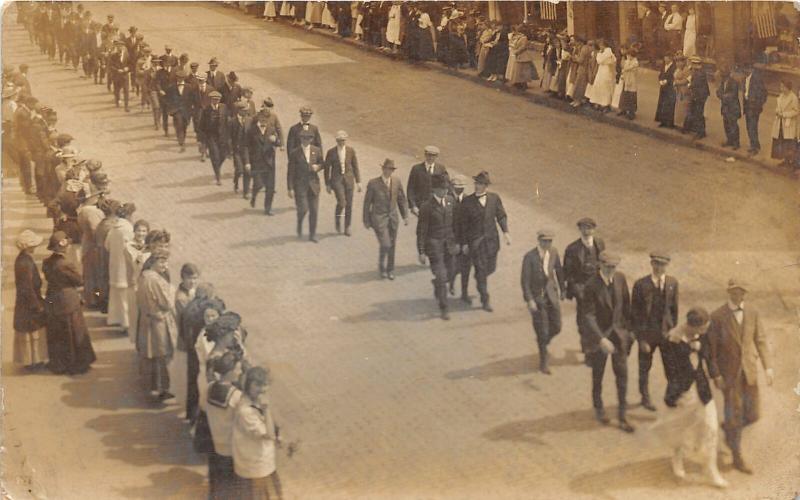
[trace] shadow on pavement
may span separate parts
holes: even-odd
[[[223,212],[204,213],[192,214],[190,218],[201,220],[226,220],[238,218],[250,215],[263,215],[263,209],[257,211],[254,209],[247,206],[235,211]]]
[[[219,202],[227,200],[231,198],[233,193],[226,189],[223,190],[220,186],[220,191],[209,193],[193,198],[181,199],[176,201],[177,204],[188,204],[211,203]]]
[[[363,284],[381,280],[377,270],[371,270],[369,271],[364,271],[328,278],[306,281],[305,286],[312,286],[328,284]],[[394,273],[398,278],[407,275],[421,271],[427,271],[427,268],[416,264],[410,264],[396,267]]]
[[[200,499],[206,497],[207,487],[205,475],[180,467],[173,467],[166,471],[152,473],[147,476],[152,485],[140,487],[134,487],[117,490],[119,496],[127,498],[189,498]]]
[[[592,409],[576,410],[555,415],[551,415],[536,419],[516,421],[500,425],[484,433],[483,437],[492,441],[507,441],[522,442],[537,445],[548,445],[540,438],[547,433],[595,431],[604,428],[594,420],[594,413]]]
[[[362,314],[344,317],[340,320],[345,323],[360,323],[376,321],[403,321],[407,322],[433,320],[441,321],[439,318],[439,311],[431,292],[430,298],[422,298],[399,300],[387,302],[374,303],[370,305],[371,310]],[[387,282],[387,286],[391,286],[391,282]],[[451,301],[451,305],[455,306],[454,301]]]
[[[470,368],[448,372],[445,377],[452,380],[457,380],[469,378],[484,381],[497,377],[514,377],[538,372],[539,360],[539,354],[533,354],[491,362],[486,364]],[[548,364],[553,367],[564,366],[573,366],[583,364],[577,355],[578,351],[570,350],[563,357],[559,358],[551,356]]]
[[[659,491],[663,489],[673,490],[677,487],[684,487],[693,486],[688,482],[677,482],[673,477],[670,470],[669,460],[666,456],[636,462],[622,463],[601,471],[578,475],[569,484],[570,491],[592,496],[594,498],[612,499],[617,497],[616,492],[628,489],[646,489],[650,491]],[[715,490],[709,489],[706,493],[711,493]]]
[[[242,241],[229,245],[229,248],[233,249],[251,247],[274,246],[280,246],[293,243],[308,243],[307,236],[303,236],[300,240],[296,234],[284,234],[262,239]]]

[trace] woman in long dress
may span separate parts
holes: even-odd
[[[683,55],[688,58],[697,54],[696,44],[697,26],[697,18],[695,8],[691,5],[688,9],[688,15],[685,22],[685,29],[683,41]]]
[[[626,54],[621,69],[620,81],[622,84],[622,93],[620,99],[619,114],[626,117],[630,120],[634,119],[637,108],[637,88],[638,72],[639,64],[636,50],[631,47]]]
[[[592,42],[586,42],[580,38],[577,38],[577,41],[580,45],[577,55],[576,60],[572,61],[576,64],[576,72],[571,106],[576,107],[580,106],[585,103],[587,87],[589,80],[590,63],[592,56]]]
[[[291,17],[291,2],[289,1],[282,1],[281,4],[279,14],[280,17]]]
[[[532,54],[530,53],[528,37],[520,31],[521,27],[519,24],[514,27],[514,36],[510,43],[508,68],[506,74],[506,81],[521,90],[526,89],[529,81],[533,79],[534,68]]]
[[[503,25],[499,30],[496,44],[490,49],[487,60],[487,70],[490,74],[489,81],[495,81],[504,77],[508,63],[509,51],[508,51],[510,31],[508,25]]]
[[[771,158],[783,160],[780,166],[793,166],[797,147],[798,129],[798,114],[800,114],[800,105],[797,94],[793,90],[792,81],[787,79],[780,83],[780,93],[777,98],[772,131],[772,143]]]
[[[679,479],[684,479],[686,475],[684,460],[687,454],[699,455],[706,476],[715,487],[724,488],[728,486],[727,481],[720,475],[717,464],[718,418],[709,381],[710,346],[706,336],[710,323],[709,313],[705,309],[697,307],[688,311],[686,324],[679,326],[671,331],[668,336],[671,369],[667,370],[668,384],[665,399],[668,409],[651,428],[673,451],[671,464],[674,475]]]
[[[402,2],[398,1],[393,1],[388,13],[388,21],[386,29],[386,37],[387,41],[391,46],[393,52],[397,51],[401,44],[402,5]]]
[[[563,35],[559,35],[558,40],[559,48],[558,52],[557,71],[554,79],[551,79],[550,90],[556,93],[559,98],[566,99],[567,81],[570,67],[571,51],[568,38]]]
[[[20,251],[14,265],[16,298],[15,302],[13,323],[14,327],[14,363],[29,370],[37,369],[43,367],[47,360],[47,336],[44,328],[45,322],[45,303],[41,293],[42,279],[33,257],[33,252],[42,243],[43,238],[30,230],[25,230],[17,237],[16,246]]]
[[[655,121],[659,123],[659,127],[673,128],[675,122],[676,92],[674,84],[674,75],[676,71],[676,66],[672,55],[668,54],[664,56],[663,66],[659,74],[659,96],[657,104],[657,109],[655,117]]]
[[[277,16],[276,7],[276,2],[272,1],[266,1],[263,16],[268,21],[274,21]]]
[[[54,252],[43,262],[43,270],[47,285],[45,304],[48,355],[50,360],[48,367],[55,374],[79,374],[86,373],[96,358],[83,314],[80,295],[77,289],[84,284],[77,266],[66,257],[71,242],[64,231],[55,231],[50,239],[48,250]]]
[[[592,87],[591,95],[589,97],[591,104],[596,108],[605,112],[609,111],[616,81],[615,68],[617,59],[612,50],[603,39],[598,39],[598,52],[596,59],[598,69]]]
[[[151,254],[139,279],[137,297],[140,310],[137,337],[137,351],[139,355],[146,388],[161,401],[176,397],[170,391],[170,380],[168,367],[174,352],[178,334],[175,322],[174,291],[164,276],[168,266],[169,250],[156,249]]]
[[[479,76],[486,78],[490,76],[486,69],[487,69],[487,60],[490,50],[496,43],[499,35],[499,31],[493,23],[486,23],[480,33],[478,44],[477,72]]]
[[[690,98],[689,81],[691,70],[687,63],[686,58],[681,55],[675,58],[676,69],[673,75],[673,83],[675,90],[675,104],[674,123],[683,134],[687,132],[684,128],[684,124],[689,111]]]
[[[558,40],[554,33],[550,33],[543,49],[543,77],[541,82],[542,86],[546,92],[551,92],[551,83],[555,77],[557,71],[559,56],[558,52],[559,48]]]
[[[104,248],[108,255],[109,297],[107,324],[111,326],[119,326],[123,329],[123,333],[127,334],[130,327],[129,313],[128,272],[126,254],[128,243],[134,238],[134,228],[128,219],[135,209],[134,204],[125,204],[117,210],[111,219],[111,225],[104,244]]]
[[[436,31],[433,23],[428,13],[424,11],[420,8],[417,20],[418,36],[417,55],[417,60],[425,61],[434,59],[436,52]]]
[[[145,241],[150,229],[150,224],[144,220],[138,220],[134,225],[134,235],[132,240],[128,242],[125,251],[125,257],[127,274],[128,314],[129,332],[133,333],[130,337],[131,342],[135,344],[139,311],[136,296],[138,278],[141,273],[142,268],[149,255],[147,250]]]

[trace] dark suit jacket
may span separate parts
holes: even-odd
[[[395,229],[399,224],[398,210],[403,219],[408,218],[408,209],[406,197],[400,179],[393,175],[391,179],[391,190],[387,188],[380,176],[369,181],[364,199],[363,218],[364,225],[378,231],[392,225]]]
[[[741,86],[743,107],[745,113],[756,114],[760,114],[767,99],[767,90],[764,84],[762,76],[760,71],[754,70],[750,79],[749,94],[745,97],[746,87],[746,77]]]
[[[741,117],[741,107],[739,99],[739,86],[736,80],[729,77],[729,78],[722,80],[719,85],[716,94],[721,102],[721,114],[728,117],[737,118]]]
[[[220,91],[220,93],[225,92],[227,84],[227,80],[223,72],[218,69],[213,73],[210,71],[206,71],[207,81],[208,85],[209,85]]]
[[[211,99],[209,96],[210,93],[215,90],[212,86],[206,85],[205,90],[201,90],[199,84],[193,86],[194,99],[195,103],[195,116],[199,117],[203,110],[211,105]]]
[[[174,84],[166,89],[165,102],[167,106],[167,110],[170,115],[177,115],[179,112],[186,121],[192,116],[195,100],[195,95],[188,84],[184,84],[182,94],[178,92],[178,84]]]
[[[500,195],[489,191],[486,195],[486,204],[484,208],[481,204],[478,197],[474,194],[465,197],[458,210],[459,238],[459,243],[463,245],[469,244],[471,247],[480,244],[483,240],[487,240],[490,253],[496,253],[500,247],[497,226],[498,224],[503,232],[508,232],[507,217]]]
[[[49,314],[58,315],[69,314],[79,310],[81,306],[81,299],[76,287],[82,286],[83,282],[81,274],[72,263],[67,260],[64,255],[55,253],[45,259],[43,263],[43,271],[48,285],[45,300],[45,308]]]
[[[228,136],[231,146],[231,151],[233,152],[242,154],[243,161],[247,159],[247,157],[245,153],[247,149],[247,135],[251,124],[251,120],[245,117],[241,123],[238,116],[232,116],[228,123]]]
[[[455,250],[457,243],[457,233],[455,213],[455,204],[453,198],[447,194],[444,199],[444,206],[433,196],[420,207],[416,233],[417,237],[417,247],[419,254],[434,255],[441,255],[444,251]]]
[[[407,191],[410,209],[419,208],[431,197],[431,176],[428,172],[424,162],[413,166],[409,175],[407,187]],[[434,174],[443,175],[449,180],[449,176],[445,166],[436,162],[434,165]]]
[[[305,124],[297,123],[291,127],[288,133],[286,143],[287,154],[291,157],[291,152],[296,148],[300,146],[300,139],[299,135],[305,126],[306,128],[312,132],[315,136],[311,144],[321,149],[322,149],[322,145],[321,138],[318,127],[310,123]]]
[[[689,86],[689,90],[692,101],[698,102],[701,101],[705,102],[705,100],[709,97],[710,93],[708,84],[707,75],[704,69],[700,69],[692,72]]]
[[[745,306],[743,322],[740,326],[736,321],[733,313],[727,303],[711,313],[711,326],[707,334],[711,350],[711,361],[708,366],[711,378],[722,376],[727,387],[731,387],[742,371],[749,385],[757,385],[757,368],[759,357],[765,370],[771,367],[771,354],[764,330],[757,311],[750,306]]]
[[[654,295],[660,293],[649,274],[636,281],[632,291],[631,314],[631,326],[638,339],[652,345],[656,343],[660,336],[665,335],[678,324],[678,281],[672,276],[665,276],[665,297],[663,317],[659,321],[661,331],[653,332],[648,326],[651,322],[650,317]]]
[[[117,81],[126,78],[130,70],[130,58],[126,50],[121,52],[116,52],[111,55],[109,63],[109,67],[111,70],[112,80]],[[122,58],[124,53],[124,59]]]
[[[287,186],[291,189],[297,192],[302,192],[310,188],[314,193],[318,195],[320,190],[320,183],[318,173],[312,170],[312,165],[323,165],[322,151],[318,146],[310,145],[310,164],[306,159],[301,146],[297,147],[290,153],[287,171]]]
[[[673,85],[674,81],[674,74],[677,68],[675,62],[666,69],[664,67],[662,63],[661,68],[659,73],[658,80],[660,81],[664,80],[668,83],[662,88],[669,89],[674,89]]]
[[[256,120],[252,120],[247,130],[247,135],[245,143],[244,160],[246,164],[250,164],[253,172],[265,171],[275,168],[275,144],[269,140],[271,132],[268,126],[264,134],[261,133]]]
[[[525,302],[533,300],[539,305],[544,304],[545,294],[554,306],[558,308],[560,300],[560,290],[564,290],[564,274],[558,251],[554,248],[550,248],[547,266],[549,277],[545,275],[541,258],[538,247],[526,253],[523,262],[521,276],[521,285]]]
[[[219,110],[220,118],[218,126],[215,128],[212,123],[211,117],[213,109],[209,106],[203,109],[200,119],[200,127],[206,138],[215,138],[225,144],[228,142],[227,136],[228,128],[227,120],[228,116],[226,105],[219,103]]]
[[[570,244],[565,248],[564,266],[566,285],[566,297],[570,299],[575,298],[581,298],[585,284],[598,270],[585,268],[585,264],[587,255],[587,249],[580,238]],[[594,247],[597,257],[606,248],[603,240],[595,236],[594,239]]]
[[[338,145],[328,150],[325,160],[325,169],[324,174],[326,186],[330,186],[332,181],[343,176],[347,180],[351,182],[354,181],[360,183],[360,175],[358,163],[355,150],[349,146],[345,146],[345,157],[343,161],[344,165],[344,175],[341,171],[341,166],[342,160],[338,154]]]
[[[598,350],[601,338],[607,338],[612,341],[617,349],[629,352],[633,337],[629,331],[630,319],[630,298],[628,286],[624,274],[616,271],[613,277],[613,297],[599,272],[587,282],[584,294],[584,320],[587,332],[581,340],[583,351],[587,353]]]

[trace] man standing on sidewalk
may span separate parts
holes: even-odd
[[[730,147],[734,150],[738,150],[740,146],[740,136],[738,120],[741,116],[741,107],[739,99],[739,86],[737,82],[731,75],[729,67],[723,66],[720,70],[721,81],[717,90],[717,96],[721,102],[721,112],[726,141],[721,145],[724,147]]]
[[[364,200],[363,221],[366,228],[374,230],[380,246],[379,255],[379,271],[381,279],[394,280],[395,243],[399,226],[398,211],[403,220],[404,225],[408,225],[408,210],[406,197],[400,179],[394,175],[395,165],[393,160],[386,158],[382,165],[382,175],[369,181]]]
[[[666,270],[671,258],[667,253],[655,251],[650,254],[652,274],[643,277],[636,281],[633,288],[631,312],[632,328],[638,340],[639,386],[643,407],[650,411],[655,411],[649,392],[649,372],[652,366],[653,357],[656,349],[660,349],[663,366],[669,380],[670,369],[673,365],[667,335],[671,329],[677,326],[678,316],[678,282],[674,277],[666,275]]]
[[[344,233],[347,237],[351,235],[350,229],[352,216],[352,210],[354,187],[361,193],[361,180],[355,149],[346,145],[348,134],[344,131],[338,131],[336,135],[337,146],[329,150],[326,155],[324,177],[327,190],[330,195],[332,190],[336,197],[335,220],[336,232],[342,234],[342,219],[344,219]]]
[[[753,156],[759,153],[760,149],[760,144],[758,134],[758,128],[759,118],[767,98],[767,91],[760,71],[754,69],[752,65],[748,65],[745,69],[746,74],[742,90],[743,92],[743,105],[746,127],[750,145],[748,152]]]
[[[501,227],[506,244],[511,245],[511,239],[508,227],[507,218],[500,195],[487,191],[491,183],[489,173],[482,170],[478,175],[473,177],[475,189],[474,193],[466,198],[459,210],[459,230],[461,251],[470,255],[476,270],[475,275],[478,291],[480,295],[483,310],[489,312],[493,311],[488,290],[488,277],[495,272],[497,263],[497,256],[500,249],[500,240],[496,225]]]
[[[689,106],[688,115],[686,119],[686,130],[694,133],[694,139],[699,140],[706,137],[706,126],[704,114],[704,109],[706,101],[710,94],[706,72],[703,66],[702,59],[698,56],[694,56],[689,59],[691,64],[691,74],[689,86]]]
[[[767,385],[772,385],[774,375],[768,341],[757,310],[749,305],[745,306],[744,300],[748,286],[740,280],[732,279],[728,283],[727,291],[729,298],[727,302],[711,314],[711,325],[708,334],[711,351],[709,373],[713,379],[717,388],[723,391],[725,420],[722,426],[725,433],[726,442],[733,454],[733,466],[743,473],[752,474],[752,470],[744,460],[741,451],[741,440],[743,428],[757,421],[759,417],[759,394],[757,380],[757,365],[759,358],[766,374]]]
[[[429,260],[431,270],[434,276],[432,283],[442,319],[449,320],[447,297],[449,280],[454,271],[454,257],[459,252],[453,198],[448,193],[448,179],[441,175],[434,175],[431,179],[432,197],[419,208],[417,231],[417,246],[420,264],[425,265]]]
[[[550,342],[561,330],[561,320],[560,301],[563,297],[565,288],[564,275],[560,258],[556,249],[552,248],[552,242],[555,235],[551,230],[540,230],[537,234],[538,246],[526,254],[523,260],[521,283],[524,299],[531,314],[539,351],[540,371],[545,374],[551,374],[548,364],[548,354],[547,347]]]
[[[596,420],[607,425],[609,421],[605,413],[602,398],[602,383],[607,360],[610,354],[618,395],[618,417],[620,429],[631,434],[635,429],[626,421],[627,359],[633,339],[628,329],[630,321],[630,297],[627,282],[623,273],[616,271],[620,258],[604,250],[600,255],[600,271],[587,282],[584,292],[583,310],[588,336],[586,350],[586,360],[592,371],[592,396]]]

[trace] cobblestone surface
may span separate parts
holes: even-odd
[[[333,197],[322,195],[319,245],[294,239],[294,210],[285,193],[285,157],[279,161],[277,215],[269,219],[232,194],[229,162],[223,187],[213,186],[210,165],[153,130],[148,114],[122,113],[106,90],[42,59],[16,25],[3,24],[3,62],[30,64],[34,93],[59,110],[59,129],[74,134],[84,157],[103,159],[116,198],[136,201],[139,216],[173,232],[173,269],[194,261],[248,323],[250,352],[275,374],[271,401],[288,440],[299,440],[299,453],[278,459],[288,498],[786,498],[800,487],[794,386],[797,382],[798,268],[798,221],[797,185],[780,177],[629,132],[602,127],[434,72],[400,64],[318,37],[306,37],[289,27],[250,20],[218,6],[202,4],[108,3],[92,5],[97,18],[114,11],[121,26],[136,25],[154,48],[167,41],[199,62],[216,56],[261,98],[271,95],[285,128],[295,122],[298,105],[310,102],[328,148],[337,129],[346,129],[358,153],[365,179],[377,176],[384,156],[396,159],[403,180],[427,143],[438,144],[449,170],[469,174],[488,168],[510,214],[514,245],[502,248],[498,272],[491,278],[495,314],[455,307],[449,324],[437,319],[428,270],[415,263],[413,225],[400,228],[396,282],[376,281],[377,245],[372,234],[357,225],[351,239],[333,233]],[[574,221],[588,213],[597,218],[603,237],[623,255],[622,269],[632,280],[647,272],[647,250],[659,246],[673,251],[672,273],[682,282],[681,306],[716,306],[725,300],[722,285],[732,273],[742,274],[755,285],[750,300],[760,308],[777,354],[775,387],[763,389],[763,420],[745,434],[745,447],[758,473],[751,478],[722,467],[733,488],[724,494],[696,484],[677,485],[669,471],[668,453],[645,430],[654,416],[633,408],[630,420],[640,428],[633,436],[595,425],[590,414],[590,372],[581,365],[572,303],[564,304],[565,331],[554,341],[554,376],[536,372],[535,340],[517,286],[522,255],[534,245],[538,227],[554,228],[560,250],[576,236]],[[177,405],[151,409],[140,394],[131,344],[113,332],[97,327],[92,334],[100,356],[95,370],[85,377],[4,376],[6,449],[29,469],[32,484],[49,498],[135,498],[152,497],[199,498],[205,469],[193,451]],[[3,202],[3,303],[8,313],[12,305],[13,235],[24,225],[47,231],[40,208],[19,193],[14,180],[5,180]],[[636,401],[636,358],[631,356],[629,400]],[[3,335],[4,371],[10,373],[10,335]],[[656,365],[653,393],[664,391],[661,368]],[[610,374],[606,383],[606,405],[616,404]],[[354,220],[359,222],[361,197],[357,195]],[[2,327],[9,333],[10,314],[5,314]]]

